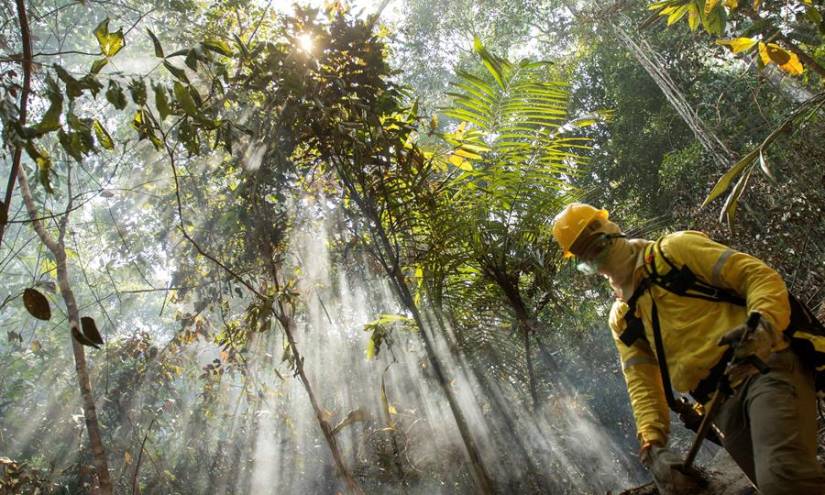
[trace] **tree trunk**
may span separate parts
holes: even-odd
[[[292,319],[287,317],[283,312],[283,307],[279,301],[278,306],[281,313],[278,317],[289,343],[290,349],[294,359],[296,371],[303,385],[308,396],[325,439],[331,452],[339,473],[344,479],[350,492],[359,495],[363,495],[364,493],[360,486],[355,480],[349,471],[345,464],[331,427],[329,423],[324,419],[323,413],[318,403],[311,385],[304,371],[303,364],[303,359],[298,350],[294,335],[292,324]]]
[[[18,121],[21,129],[26,125],[28,100],[31,86],[32,58],[31,38],[24,0],[16,0],[23,50],[22,64],[23,70],[23,83],[21,91]],[[18,144],[15,148],[4,201],[0,202],[0,245],[1,245],[8,219],[8,215],[13,191],[22,158],[22,146]]]
[[[79,332],[80,318],[78,307],[72,290],[69,283],[65,247],[63,240],[68,219],[68,211],[71,205],[71,189],[69,185],[69,194],[70,202],[64,217],[60,220],[59,236],[57,240],[53,239],[41,222],[37,220],[38,214],[30,190],[25,170],[21,168],[19,172],[18,181],[23,199],[35,230],[41,240],[51,252],[56,259],[58,285],[67,309],[69,324],[69,328]],[[113,489],[104,447],[102,442],[91,385],[86,363],[84,347],[74,338],[70,336],[76,365],[77,376],[83,404],[84,416],[99,483],[99,494],[104,495],[111,495]],[[70,174],[66,182],[71,182]]]
[[[377,259],[392,283],[393,289],[403,306],[410,312],[417,327],[428,359],[438,383],[446,397],[472,466],[479,492],[485,495],[495,493],[494,486],[481,457],[478,447],[470,431],[469,426],[460,405],[449,384],[428,331],[431,326],[425,323],[406,282],[399,266],[399,256],[396,248],[390,240],[381,223],[381,219],[374,206],[372,198],[366,198],[361,195],[348,175],[339,157],[333,157],[332,161],[335,165],[342,183],[366,219],[371,233],[375,238],[372,253]],[[438,327],[443,332],[447,331],[442,327]]]

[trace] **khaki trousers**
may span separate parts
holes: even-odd
[[[817,437],[816,400],[812,371],[804,367],[797,356],[790,348],[773,354],[767,363],[771,370],[765,375],[757,374],[747,379],[722,405],[714,422],[724,435],[723,445],[763,495],[820,495],[825,494],[825,473],[816,460]]]

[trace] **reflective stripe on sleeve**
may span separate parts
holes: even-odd
[[[728,247],[720,256],[714,265],[712,269],[712,276],[711,284],[720,287],[724,287],[721,277],[723,267],[730,256],[736,252]]]
[[[626,370],[631,367],[643,364],[657,364],[656,360],[652,356],[638,355],[633,357],[632,357],[627,360],[622,362],[622,371]]]

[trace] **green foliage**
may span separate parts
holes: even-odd
[[[380,314],[378,318],[365,324],[363,330],[371,334],[365,354],[367,359],[374,359],[380,352],[383,344],[391,345],[391,333],[396,330],[416,331],[413,320],[408,316],[392,314]]]
[[[825,94],[820,94],[801,105],[779,126],[770,133],[758,146],[754,148],[738,161],[719,179],[701,205],[705,206],[720,196],[729,189],[734,179],[739,178],[727,197],[721,211],[720,221],[727,220],[728,225],[732,230],[738,203],[754,169],[758,167],[768,177],[775,180],[772,173],[768,167],[765,155],[768,146],[799,120],[804,121],[816,115],[825,104]]]
[[[717,39],[716,43],[730,48],[733,53],[745,53],[756,48],[759,56],[759,61],[762,66],[773,63],[791,75],[801,75],[804,69],[798,54],[799,48],[791,39],[800,39],[795,36],[781,38],[783,46],[772,41],[776,36],[775,31],[805,31],[809,22],[821,33],[825,33],[820,7],[808,0],[804,0],[788,7],[788,11],[795,13],[794,20],[790,21],[787,12],[771,3],[764,3],[760,0],[755,0],[750,4],[736,0],[662,0],[650,4],[648,8],[658,15],[666,18],[668,27],[686,17],[690,30],[694,31],[700,26],[709,34],[720,37],[731,30],[726,28],[732,25],[735,33],[743,36],[730,39]],[[803,42],[803,48],[821,45],[823,38],[812,42]],[[645,24],[653,22],[656,17],[649,18]]]

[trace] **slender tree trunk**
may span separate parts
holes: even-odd
[[[450,386],[428,331],[431,326],[425,323],[406,282],[399,265],[398,249],[390,240],[381,223],[381,219],[374,206],[372,198],[366,198],[361,195],[346,171],[341,159],[333,154],[331,161],[335,165],[342,183],[366,219],[375,243],[373,253],[392,283],[394,291],[402,304],[410,312],[417,327],[427,356],[438,383],[446,397],[472,466],[479,492],[486,495],[495,493],[493,482],[488,473],[461,407]],[[445,331],[444,327],[439,330]]]
[[[23,82],[20,99],[20,104],[18,120],[21,128],[26,125],[28,100],[31,88],[32,56],[31,38],[25,5],[25,0],[16,0],[20,28],[22,40],[23,54],[22,62],[23,72]],[[22,145],[17,145],[14,151],[12,165],[5,193],[4,201],[0,202],[0,244],[1,246],[8,218],[8,213],[15,184],[22,157]]]
[[[37,220],[38,215],[30,190],[25,170],[21,168],[18,177],[18,181],[23,199],[35,230],[41,240],[51,252],[56,259],[58,285],[67,309],[70,330],[79,331],[80,325],[80,317],[78,307],[68,279],[67,259],[65,250],[64,239],[71,203],[71,199],[66,212],[59,225],[59,237],[55,240],[46,230],[42,223]],[[99,483],[99,493],[103,495],[111,495],[113,490],[104,447],[102,441],[83,346],[70,334],[76,366],[77,376],[83,404],[84,416]],[[69,189],[69,197],[71,198],[71,188]],[[67,182],[71,181],[70,175]]]
[[[280,312],[279,319],[289,343],[290,349],[294,359],[296,371],[303,385],[308,396],[325,439],[331,452],[339,473],[344,479],[350,492],[359,495],[363,495],[364,493],[360,486],[355,480],[346,466],[337,443],[336,437],[332,432],[332,428],[326,420],[316,398],[310,382],[305,373],[303,365],[303,358],[299,352],[297,346],[294,336],[294,329],[292,319],[285,316],[283,312],[283,308],[280,302],[277,302]]]
[[[481,457],[479,449],[473,437],[466,419],[457,399],[451,389],[440,361],[437,356],[431,337],[426,333],[431,326],[425,323],[422,315],[415,304],[414,299],[400,273],[396,273],[394,280],[397,293],[404,304],[413,315],[413,319],[420,330],[420,334],[428,357],[434,373],[439,384],[444,391],[469,457],[474,471],[480,492],[484,494],[495,494],[494,486]]]
[[[335,436],[332,432],[332,428],[325,418],[303,366],[304,360],[299,351],[294,335],[294,320],[281,300],[276,300],[274,304],[275,310],[275,316],[279,322],[286,336],[295,364],[295,370],[307,394],[321,430],[335,462],[339,474],[344,480],[350,492],[356,495],[364,495],[363,491],[346,466]],[[275,287],[279,288],[278,269],[275,260],[275,255],[270,237],[265,234],[265,222],[259,222],[259,241],[262,247],[263,253],[269,265],[270,276]]]
[[[531,479],[535,482],[540,493],[553,493],[553,488],[548,485],[546,476],[533,460],[519,435],[516,423],[518,418],[513,407],[503,401],[498,387],[493,385],[492,381],[484,369],[479,368],[474,359],[465,353],[464,358],[478,381],[485,395],[490,401],[492,413],[503,422],[505,436],[510,442],[505,448],[515,447],[520,455],[521,459],[515,459],[515,465],[523,462]],[[436,318],[439,320],[439,324],[443,327],[444,312],[439,306],[435,311]],[[458,335],[459,326],[449,317],[450,324]],[[463,348],[459,344],[459,349]]]
[[[522,334],[525,352],[525,358],[528,377],[528,385],[530,392],[533,408],[537,407],[538,403],[538,397],[535,373],[534,369],[531,349],[530,336],[533,330],[530,314],[518,288],[507,276],[503,269],[500,269],[494,266],[487,266],[485,272],[499,288],[504,293],[505,297],[516,316],[517,328]]]

